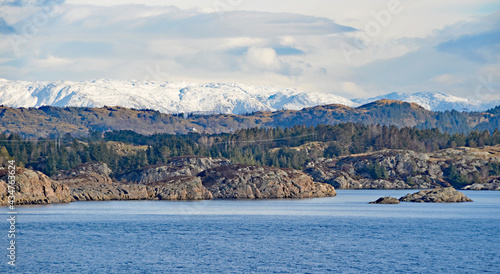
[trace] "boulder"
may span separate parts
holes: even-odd
[[[378,199],[375,201],[369,203],[371,204],[400,204],[400,202],[397,198],[391,197],[382,197]]]
[[[458,191],[452,187],[448,187],[446,188],[441,188],[429,190],[424,190],[411,194],[405,196],[400,198],[399,201],[406,202],[417,202],[424,203],[422,202],[435,203],[445,203],[468,202],[472,202],[472,200],[466,196],[461,192]]]

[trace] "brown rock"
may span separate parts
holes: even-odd
[[[95,201],[118,200],[136,200],[147,199],[148,195],[146,187],[144,185],[132,184],[123,184],[115,182],[108,175],[112,172],[105,163],[86,163],[88,164],[83,164],[70,171],[62,171],[53,177],[58,181],[71,189],[71,199],[74,201]]]
[[[474,184],[463,187],[462,190],[491,190],[500,191],[500,177],[494,177],[489,179],[489,181],[482,183],[474,183]]]
[[[16,172],[15,196],[17,206],[18,205],[33,204],[44,204],[63,203],[67,203],[71,201],[69,187],[52,180],[43,173],[23,168],[18,168]],[[3,205],[7,205],[8,200],[7,185],[7,176],[4,176],[0,182],[0,203]]]
[[[212,193],[204,187],[200,178],[192,176],[183,176],[177,177],[169,178],[163,181],[156,182],[146,185],[148,193],[149,198],[163,200],[201,200],[212,199]]]
[[[468,202],[472,202],[472,200],[466,196],[461,192],[458,191],[452,187],[445,188],[441,188],[429,190],[424,190],[417,192],[413,194],[409,194],[405,196],[398,199],[403,202],[419,202],[424,203],[422,202],[437,203],[445,203]]]
[[[221,166],[229,165],[230,161],[226,159],[206,157],[188,156],[184,156],[180,157],[173,157],[169,158],[166,164],[149,166],[128,173],[118,178],[122,181],[132,182],[136,183],[147,184],[165,180],[173,177],[192,176],[196,176],[201,172],[205,170]]]
[[[316,182],[309,176],[300,171],[289,169],[284,169],[247,165],[229,165],[207,170],[200,174],[203,184],[212,193],[213,198],[226,199],[256,199],[279,198],[301,198],[324,197],[331,197],[336,195],[334,187],[330,185]]]
[[[375,201],[368,203],[371,204],[400,204],[399,200],[397,198],[389,197],[381,197]]]

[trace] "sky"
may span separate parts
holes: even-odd
[[[366,98],[393,92],[437,91],[463,97],[485,100],[500,99],[500,0],[443,0],[438,2],[427,0],[354,0],[349,1],[329,0],[169,0],[120,0],[0,0],[0,78],[11,80],[42,81],[68,80],[75,81],[105,78],[152,81],[231,82],[260,85],[269,85],[335,94],[349,98]]]

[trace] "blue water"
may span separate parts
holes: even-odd
[[[73,272],[122,273],[177,272],[181,273],[218,272],[314,273],[330,271],[348,273],[424,272],[453,273],[500,272],[500,192],[463,192],[475,202],[456,204],[426,204],[404,203],[397,205],[369,205],[368,202],[387,195],[398,197],[408,194],[408,190],[338,190],[338,197],[317,199],[295,200],[179,202],[151,201],[81,202],[62,205],[19,207],[17,245],[17,264],[15,268],[8,266],[6,255],[0,267],[0,272],[25,273],[64,273]],[[1,221],[0,228],[4,233],[0,248],[7,249],[7,221]],[[6,208],[2,208],[5,217]]]

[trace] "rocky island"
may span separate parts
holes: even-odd
[[[441,188],[429,190],[423,190],[413,194],[409,194],[405,196],[398,199],[403,202],[408,202],[431,203],[448,203],[469,202],[473,201],[462,193],[458,191],[452,187],[446,188]]]
[[[393,197],[382,197],[378,199],[375,201],[369,203],[371,204],[398,204],[400,203],[398,199]]]

